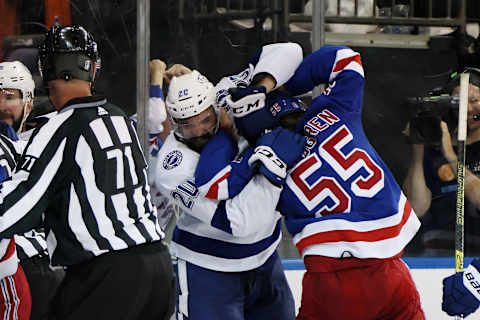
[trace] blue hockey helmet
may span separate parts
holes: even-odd
[[[280,91],[273,91],[267,96],[266,107],[269,111],[275,121],[277,125],[290,130],[295,130],[298,120],[302,117],[305,111],[306,107],[301,99],[289,96],[285,93]]]
[[[305,111],[305,105],[300,99],[289,96],[285,93],[280,91],[273,91],[267,95],[266,103],[265,107],[243,117],[234,119],[236,127],[241,135],[251,144],[253,144],[259,136],[267,130],[270,130],[278,126],[281,126],[290,130],[295,130],[297,122],[303,115]]]

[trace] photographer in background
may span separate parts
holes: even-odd
[[[428,110],[429,116],[411,119],[409,135],[412,141],[412,154],[411,163],[403,187],[405,193],[417,215],[422,221],[419,238],[426,255],[452,255],[454,251],[454,235],[457,179],[456,128],[458,116],[459,74],[454,74],[446,87],[446,91],[449,95],[452,107],[447,111],[438,104],[437,115],[432,109]],[[480,255],[480,102],[480,69],[468,68],[463,71],[470,73],[470,80],[468,98],[467,138],[466,143],[465,193],[465,256]],[[436,126],[432,126],[434,117],[439,117]],[[418,139],[418,134],[423,131],[424,139]],[[435,98],[446,101],[445,95]],[[432,102],[427,97],[422,105],[426,105],[425,101]],[[430,136],[425,137],[427,131]]]

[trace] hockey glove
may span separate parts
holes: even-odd
[[[442,310],[451,316],[458,315],[462,315],[465,317],[472,313],[479,307],[480,301],[480,260],[474,260],[464,271],[445,278],[443,281],[443,287]]]
[[[238,88],[232,88],[228,90],[229,94],[225,99],[227,105],[232,111],[233,116],[240,118],[245,116],[253,112],[261,109],[265,106],[266,94],[266,88],[262,86],[252,86],[254,87]]]
[[[247,163],[255,170],[258,170],[262,174],[272,183],[277,186],[281,186],[286,178],[287,166],[275,153],[270,147],[266,146],[259,146],[255,148],[254,152]]]
[[[249,67],[237,74],[224,77],[219,81],[215,87],[216,95],[216,101],[218,106],[225,108],[228,112],[229,108],[226,102],[226,98],[229,94],[228,89],[233,88],[243,88],[247,87],[250,83],[252,78],[253,70],[254,69],[253,65],[249,65]]]
[[[259,172],[263,174],[269,181],[278,186],[283,184],[286,177],[287,169],[293,167],[297,161],[301,158],[306,144],[306,140],[304,136],[300,135],[288,130],[279,127],[271,132],[265,134],[257,140],[257,146],[253,154],[249,160],[249,165],[255,167],[259,167]]]

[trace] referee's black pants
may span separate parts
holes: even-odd
[[[57,320],[91,320],[95,319],[130,320],[168,320],[174,311],[175,291],[175,285],[170,255],[167,248],[162,242],[158,241],[153,243],[141,245],[123,250],[110,252],[97,257],[89,261],[67,268],[64,280],[60,285],[57,291],[53,306],[54,315]]]
[[[26,276],[30,289],[32,301],[30,320],[47,320],[49,317],[49,308],[58,286],[62,280],[63,276],[63,270],[52,270],[50,266],[50,260],[48,255],[38,255],[26,259],[20,260],[20,264],[22,267]]]

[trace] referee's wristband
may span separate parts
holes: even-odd
[[[165,100],[164,97],[162,89],[160,85],[150,85],[149,96],[152,98],[160,98],[164,101]]]

